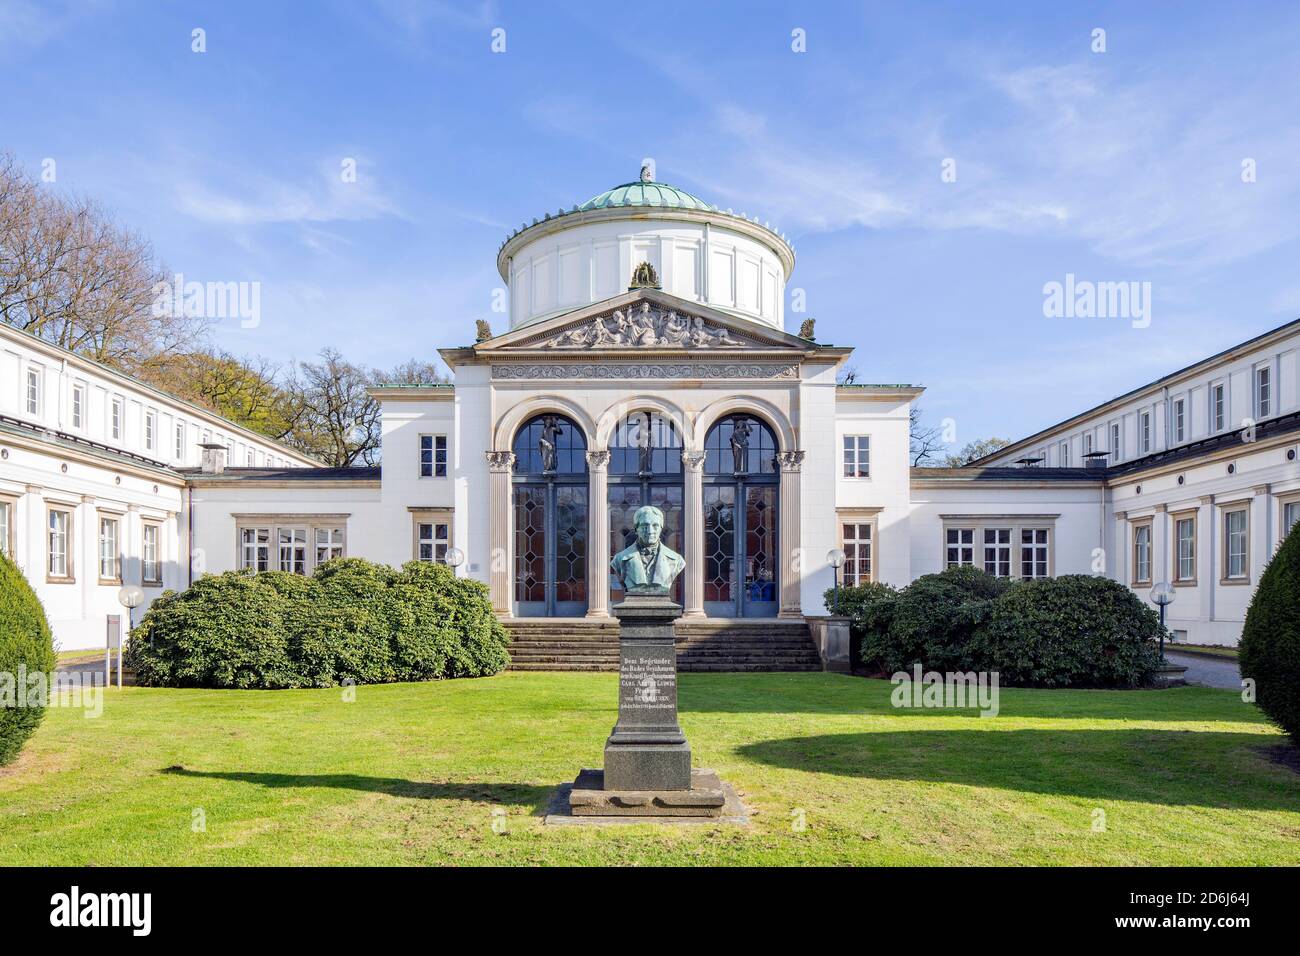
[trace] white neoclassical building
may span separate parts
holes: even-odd
[[[817,343],[811,327],[787,328],[784,303],[795,251],[778,231],[642,175],[641,179],[520,228],[498,250],[497,267],[509,290],[509,327],[440,353],[454,373],[454,385],[376,387],[383,423],[383,467],[331,469],[13,330],[0,330],[0,532],[45,601],[64,647],[99,642],[117,579],[149,577],[150,596],[204,572],[246,567],[306,572],[335,555],[357,555],[394,564],[464,553],[458,572],[487,583],[495,609],[520,637],[541,634],[542,661],[609,666],[608,650],[565,658],[563,637],[609,636],[619,591],[607,564],[632,538],[631,515],[642,503],[656,504],[666,515],[666,541],[689,562],[677,585],[685,634],[737,636],[748,650],[773,641],[772,666],[797,666],[807,618],[824,615],[832,549],[846,551],[845,583],[873,580],[899,585],[950,565],[971,564],[1014,579],[1074,573],[1107,574],[1142,592],[1167,579],[1178,589],[1170,624],[1180,641],[1235,643],[1253,587],[1277,542],[1300,514],[1298,321],[1095,407],[964,469],[909,468],[909,411],[922,389],[898,384],[837,386],[836,376],[852,349]],[[112,432],[114,394],[122,398],[122,430]],[[104,515],[123,523],[109,536]],[[33,367],[40,398],[30,399]]]

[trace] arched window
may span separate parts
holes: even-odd
[[[636,542],[633,518],[637,509],[644,505],[653,505],[664,513],[663,543],[680,554],[684,551],[683,526],[682,441],[673,422],[655,412],[639,411],[630,414],[620,422],[611,437],[607,500],[610,534],[609,550],[611,557]],[[613,605],[624,599],[620,581],[610,575],[610,600]],[[681,601],[683,582],[679,576],[672,590],[674,600]]]
[[[512,450],[516,457],[514,471],[516,475],[583,475],[587,473],[586,440],[581,428],[565,416],[547,413],[535,417],[521,427],[514,439]]]
[[[757,417],[742,413],[727,416],[714,424],[706,436],[704,472],[709,475],[778,475],[776,460],[777,444],[772,430]]]
[[[516,459],[513,476],[515,611],[521,616],[581,616],[587,609],[586,591],[588,484],[585,436],[581,428],[568,418],[551,412],[534,417],[520,428],[511,446]]]
[[[779,576],[778,518],[779,474],[776,461],[777,445],[771,427],[755,416],[738,412],[716,422],[705,436],[702,525],[704,542],[703,595],[705,614],[718,617],[775,617],[778,610]]]

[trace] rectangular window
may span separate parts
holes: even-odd
[[[1271,366],[1261,366],[1255,370],[1255,395],[1256,417],[1261,418],[1267,417],[1271,410]]]
[[[102,582],[120,583],[119,530],[119,521],[115,518],[101,517],[99,523],[99,577]]]
[[[420,477],[447,477],[447,437],[442,435],[421,435],[420,440]]]
[[[73,428],[80,429],[83,427],[84,415],[84,406],[85,390],[83,385],[73,385],[72,392],[71,423]]]
[[[175,427],[175,434],[174,438],[175,448],[175,458],[179,461],[183,461],[185,457],[185,424],[178,422]]]
[[[344,532],[342,528],[316,528],[315,533],[315,560],[317,565],[336,558],[342,558],[344,554]]]
[[[39,416],[40,412],[41,386],[40,370],[29,368],[26,374],[26,393],[25,402],[27,413],[32,416]]]
[[[1176,444],[1180,444],[1186,440],[1186,425],[1185,400],[1178,399],[1173,402],[1172,420],[1173,429],[1173,440]]]
[[[1119,423],[1112,423],[1110,426],[1110,455],[1109,462],[1113,464],[1121,459],[1121,432]]]
[[[946,532],[946,567],[974,566],[974,540],[975,530],[971,528],[948,528]]]
[[[417,559],[426,562],[444,562],[449,547],[450,537],[450,524],[442,522],[418,522],[417,527]]]
[[[269,528],[242,528],[241,532],[240,553],[240,568],[258,571],[266,571],[270,568],[269,553],[271,533]]]
[[[147,411],[144,420],[145,442],[145,448],[150,451],[155,450],[156,432],[156,413],[152,411]]]
[[[1224,512],[1225,580],[1246,580],[1249,575],[1248,550],[1248,529],[1247,524],[1248,512],[1245,508]]]
[[[307,528],[277,528],[278,560],[278,570],[301,574],[307,574]]]
[[[846,435],[843,439],[843,476],[849,478],[870,478],[870,435]]]
[[[1175,536],[1176,548],[1174,581],[1180,583],[1194,582],[1196,576],[1196,520],[1194,516],[1175,519]]]
[[[1083,433],[1082,447],[1084,456],[1089,455],[1093,452],[1093,435],[1091,431]]]
[[[1282,536],[1284,540],[1287,536],[1300,520],[1300,501],[1294,501],[1283,504],[1283,517]]]
[[[1139,416],[1139,448],[1141,454],[1148,454],[1151,450],[1152,439],[1151,430],[1151,412],[1142,412]]]
[[[1027,579],[1047,578],[1049,572],[1048,545],[1048,528],[1026,528],[1021,530],[1021,577]]]
[[[987,573],[1000,577],[1011,577],[1011,528],[986,528],[983,533],[984,549],[984,568]]]
[[[1150,523],[1133,526],[1133,584],[1137,585],[1150,584],[1152,580],[1152,527]]]
[[[250,468],[254,467],[254,449],[250,447],[246,452],[246,467]]]
[[[111,400],[110,423],[110,433],[113,440],[121,440],[122,436],[123,408],[123,399],[116,397]]]
[[[1226,426],[1226,415],[1225,386],[1222,384],[1212,385],[1210,392],[1210,399],[1211,405],[1210,414],[1212,431],[1217,432],[1223,431]]]
[[[49,578],[64,581],[72,581],[70,550],[71,511],[50,508],[48,515],[47,548],[47,573]]]
[[[8,500],[0,500],[0,554],[13,558],[11,541],[13,514],[13,506]]]
[[[1059,466],[1065,468],[1071,466],[1071,450],[1069,440],[1059,443]]]
[[[142,524],[141,561],[141,575],[143,584],[161,584],[160,539],[160,525],[146,522]]]
[[[842,523],[842,546],[846,556],[844,567],[844,586],[851,587],[870,582],[872,578],[872,524],[867,522]]]

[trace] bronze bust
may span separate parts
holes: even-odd
[[[685,559],[662,543],[661,538],[665,517],[658,507],[647,505],[639,508],[634,514],[637,542],[614,556],[611,562],[611,569],[622,583],[624,591],[629,594],[666,594],[685,566]]]

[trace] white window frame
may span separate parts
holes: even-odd
[[[1186,441],[1186,401],[1182,397],[1172,400],[1172,420],[1173,442],[1178,445]]]
[[[274,528],[266,525],[241,525],[237,531],[238,568],[256,571],[266,571],[272,569],[271,554],[271,543],[274,537]]]
[[[1154,521],[1150,517],[1131,522],[1131,586],[1136,587],[1149,586],[1153,583],[1154,569],[1153,561],[1154,555]]]
[[[1152,414],[1149,409],[1138,413],[1138,427],[1139,455],[1149,454],[1152,449]]]
[[[52,504],[47,506],[47,512],[45,532],[46,577],[47,583],[75,583],[74,524],[75,508]],[[62,516],[62,522],[56,526],[55,516]]]
[[[24,407],[26,414],[39,419],[43,412],[43,381],[44,377],[42,367],[30,363],[26,371],[24,393]]]
[[[0,553],[15,560],[15,551],[16,518],[18,498],[0,495]]]
[[[1092,432],[1090,430],[1083,433],[1082,440],[1082,446],[1084,456],[1090,455],[1093,451],[1093,441],[1094,441]]]
[[[1265,363],[1254,367],[1252,375],[1252,389],[1254,397],[1254,407],[1257,420],[1269,417],[1273,406],[1272,368],[1271,363]]]
[[[85,400],[86,388],[84,383],[77,382],[72,384],[71,393],[71,406],[70,410],[71,426],[77,430],[82,430],[84,426],[85,414]]]
[[[141,586],[162,586],[162,527],[159,521],[146,519],[141,519]]]
[[[1220,382],[1209,385],[1209,413],[1210,433],[1214,434],[1226,430],[1228,419],[1228,411],[1226,382]]]
[[[1278,503],[1278,513],[1280,525],[1278,540],[1279,545],[1284,541],[1292,527],[1300,521],[1300,494],[1296,495],[1280,497]]]
[[[412,521],[412,560],[428,562],[445,562],[445,554],[453,547],[454,513],[452,509],[411,509]]]
[[[174,437],[175,443],[175,457],[177,461],[183,462],[185,459],[185,423],[178,421],[175,426],[175,433]]]
[[[1013,578],[1015,565],[1013,559],[1015,534],[1011,525],[983,525],[980,536],[980,552],[983,571],[997,577]],[[1004,566],[1007,573],[999,573]],[[990,563],[994,569],[990,571]]]
[[[842,585],[848,587],[875,581],[877,522],[875,515],[847,512],[837,515],[837,521],[840,539],[839,546],[845,552],[846,558],[842,574]],[[865,560],[865,574],[862,566]],[[852,528],[850,535],[845,533]],[[862,552],[865,547],[865,559]]]
[[[98,516],[97,527],[97,566],[99,583],[103,585],[120,585],[122,581],[122,524],[121,515],[101,512]]]
[[[310,528],[305,525],[285,525],[275,527],[275,566],[277,570],[306,575],[310,572],[309,562],[311,553],[309,548]]]
[[[1058,449],[1058,466],[1064,468],[1070,467],[1071,463],[1071,453],[1070,442],[1069,439],[1059,442]]]
[[[871,454],[871,434],[854,433],[844,435],[842,440],[841,473],[843,478],[854,480],[867,480],[871,478],[870,458]]]
[[[442,479],[447,478],[449,467],[449,445],[445,434],[428,433],[419,435],[419,477],[423,479],[429,478]]]
[[[144,441],[145,449],[152,452],[156,450],[157,434],[157,412],[153,409],[146,409],[144,416]]]
[[[1197,574],[1196,562],[1197,552],[1198,515],[1195,510],[1171,514],[1173,537],[1171,580],[1174,584],[1186,587],[1196,586]],[[1184,538],[1181,532],[1184,526],[1189,526],[1191,531],[1190,538]]]
[[[109,408],[109,435],[113,441],[122,441],[125,410],[125,399],[121,396],[115,395],[110,397]]]
[[[1023,580],[1036,580],[1053,576],[1051,539],[1053,531],[1049,526],[1021,526],[1017,532],[1019,555],[1019,577]],[[1024,573],[1026,562],[1032,567],[1029,574]]]
[[[1222,530],[1222,562],[1220,584],[1250,584],[1250,501],[1227,503],[1222,506],[1221,526]],[[1230,517],[1241,514],[1242,518],[1240,532],[1230,530]],[[1233,573],[1234,559],[1240,557],[1240,566],[1237,573]],[[1239,538],[1241,545],[1240,553],[1234,549],[1234,538]]]
[[[333,559],[345,557],[345,531],[343,527],[323,525],[313,527],[312,532],[314,544],[314,567]]]
[[[1121,421],[1113,421],[1109,423],[1109,431],[1110,451],[1109,463],[1114,464],[1122,459],[1122,440],[1123,434]]]
[[[962,566],[975,567],[975,541],[978,528],[973,525],[945,525],[944,534],[944,569]]]

